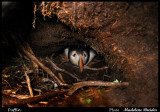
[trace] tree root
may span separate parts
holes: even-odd
[[[97,81],[82,81],[84,82],[79,82],[74,84],[69,90],[67,94],[68,95],[70,96],[71,95],[80,88],[84,87],[85,86],[101,86],[110,87],[123,86],[127,86],[130,84],[128,82],[118,83],[111,82]]]

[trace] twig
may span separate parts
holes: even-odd
[[[95,71],[107,69],[109,67],[105,66],[100,68],[92,68],[88,66],[84,66],[84,69],[95,70]]]
[[[19,99],[27,99],[31,97],[32,96],[26,95],[20,95],[10,94],[11,97],[15,97]]]
[[[58,72],[59,77],[64,84],[65,82],[61,74],[59,73]]]
[[[33,55],[24,48],[21,44],[18,39],[17,40],[15,35],[12,35],[13,40],[17,42],[14,42],[18,44],[15,44],[19,47],[20,47],[21,50],[25,53],[27,57],[34,61],[36,63],[43,69],[53,78],[55,79],[58,84],[62,86],[66,86],[66,84],[62,83],[57,77],[49,68],[45,66]]]
[[[105,77],[110,78],[111,78],[111,76],[104,74],[103,77],[103,81]]]
[[[44,93],[40,95],[32,97],[33,98],[23,99],[15,99],[14,97],[14,99],[11,97],[9,97],[13,99],[14,100],[12,100],[8,98],[8,100],[4,102],[2,101],[2,106],[4,106],[9,107],[7,106],[11,107],[20,106],[32,103],[37,102],[46,98],[53,97],[61,94],[65,94],[67,91],[66,89],[65,91],[57,92],[50,92]],[[8,95],[7,95],[8,97],[10,96]],[[3,100],[3,96],[2,99]]]
[[[62,69],[57,66],[56,65],[56,64],[47,57],[46,56],[46,60],[52,65],[55,70],[63,72],[69,75],[74,78],[78,81],[83,81],[74,75],[68,72],[63,69]]]
[[[35,62],[31,60],[33,68],[33,70],[35,74],[39,74],[39,71],[38,66]],[[24,44],[27,50],[34,56],[35,56],[30,46],[27,42],[23,41]]]
[[[51,70],[47,67],[42,64],[36,57],[32,55],[27,51],[24,49],[23,49],[27,56],[28,56],[33,60],[42,68],[52,77],[54,77],[54,79],[59,83],[57,84],[64,85],[66,84],[63,84]]]
[[[33,94],[32,88],[30,82],[29,76],[27,74],[25,70],[25,73],[24,71],[25,75],[28,87],[30,94],[31,97],[35,96]]]
[[[103,70],[109,68],[106,66],[104,66],[100,68],[92,68],[86,65],[84,65],[83,69],[93,70],[94,71]],[[73,66],[77,68],[79,67],[77,66]]]
[[[3,80],[8,84],[11,88],[11,86],[7,80]]]
[[[68,94],[68,95],[72,95],[74,92],[80,88],[84,87],[85,86],[104,86],[108,87],[115,86],[113,87],[118,86],[127,86],[130,84],[128,82],[118,83],[111,82],[97,81],[85,81],[76,83],[69,89]]]

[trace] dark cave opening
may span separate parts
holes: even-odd
[[[53,70],[56,74],[58,77],[58,72],[55,71],[53,66],[50,65],[52,64],[47,64],[47,62],[45,62],[45,57],[49,57],[57,66],[73,74],[74,74],[82,80],[80,81],[95,80],[99,80],[112,82],[116,80],[123,82],[127,82],[128,80],[127,78],[130,73],[131,73],[131,69],[127,69],[129,68],[129,64],[127,63],[126,59],[123,58],[119,60],[122,60],[123,59],[123,64],[122,65],[120,61],[117,61],[119,58],[119,57],[114,55],[113,57],[106,52],[106,54],[97,53],[96,57],[93,59],[93,63],[96,63],[91,66],[94,68],[100,68],[107,67],[106,69],[100,70],[84,70],[83,73],[80,72],[78,68],[74,66],[70,63],[66,62],[63,58],[64,54],[64,49],[67,47],[69,47],[69,44],[66,46],[61,47],[58,51],[56,50],[55,52],[53,51],[49,54],[45,56],[40,56],[40,60],[47,66]],[[75,83],[78,81],[74,78],[62,72],[60,72],[66,82],[70,84]],[[74,41],[74,44],[70,46],[74,47],[80,46],[82,47],[92,48],[84,42],[77,40],[79,41]],[[58,45],[58,47],[57,49],[60,47]],[[68,42],[71,43],[73,42]],[[54,48],[56,49],[56,47]],[[116,61],[114,61],[115,59]],[[120,63],[117,63],[118,62]]]

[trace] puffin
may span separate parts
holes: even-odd
[[[83,66],[85,65],[90,66],[92,65],[91,61],[93,60],[96,55],[96,53],[93,49],[89,48],[85,48],[77,47],[78,48],[74,47],[68,47],[64,49],[64,56],[65,54],[64,58],[65,60],[70,62],[72,64],[76,66],[79,66],[81,72],[83,72]]]

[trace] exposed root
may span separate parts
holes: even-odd
[[[82,81],[84,82],[79,82],[74,84],[74,86],[72,86],[69,90],[68,95],[72,95],[74,92],[80,88],[84,87],[85,86],[102,86],[109,87],[122,86],[127,86],[130,84],[128,82],[118,83],[111,82],[97,81]]]
[[[34,18],[32,24],[32,28],[35,29],[36,16],[37,6],[38,5],[34,4]]]

